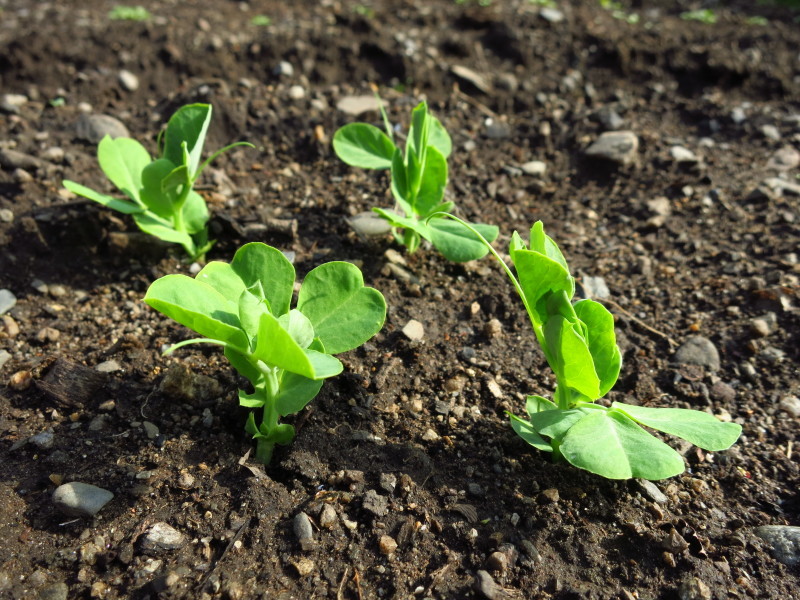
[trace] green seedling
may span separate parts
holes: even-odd
[[[246,142],[239,142],[226,146],[201,163],[204,142],[212,114],[212,106],[207,104],[190,104],[182,107],[171,117],[164,132],[158,139],[159,155],[154,161],[142,144],[133,139],[104,137],[99,144],[97,154],[100,167],[109,179],[128,199],[121,199],[97,192],[73,181],[65,180],[62,184],[70,191],[122,213],[131,215],[139,228],[145,232],[167,242],[180,244],[192,260],[201,260],[213,244],[208,238],[206,225],[210,216],[204,200],[192,187],[208,164],[221,154],[237,146],[254,146]]]
[[[531,228],[529,248],[516,231],[511,238],[509,253],[517,273],[516,277],[494,249],[486,243],[511,280],[527,311],[537,339],[556,378],[556,386],[553,400],[534,395],[526,397],[527,420],[509,413],[513,429],[528,443],[540,450],[552,453],[555,460],[564,459],[575,466],[610,479],[641,478],[655,480],[673,476],[685,471],[684,461],[674,449],[644,430],[642,426],[679,437],[709,451],[726,450],[737,440],[741,432],[741,425],[721,422],[711,414],[687,409],[650,407],[614,402],[608,407],[595,403],[614,387],[620,372],[622,356],[616,344],[613,315],[601,304],[589,299],[573,302],[575,283],[564,257],[557,245],[544,231],[540,220]]]
[[[680,18],[687,21],[696,21],[711,25],[716,24],[717,20],[717,14],[711,9],[699,9],[697,10],[687,11],[680,13]]]
[[[263,14],[259,14],[251,17],[250,23],[255,26],[267,26],[271,25],[272,19],[268,16]]]
[[[412,112],[412,121],[404,153],[395,144],[392,129],[382,104],[381,109],[386,133],[371,124],[353,123],[340,128],[334,136],[333,147],[338,157],[349,165],[366,169],[389,169],[391,174],[391,190],[400,213],[376,207],[372,210],[392,225],[394,238],[412,253],[419,247],[422,238],[430,241],[449,261],[464,262],[483,257],[487,251],[482,241],[460,224],[443,219],[431,219],[432,215],[451,212],[455,207],[453,202],[445,202],[444,197],[448,176],[447,158],[452,150],[451,139],[439,120],[428,112],[427,104],[423,101]],[[498,234],[497,226],[479,224],[473,226],[485,239],[494,240]]]
[[[108,12],[109,19],[114,20],[143,21],[149,20],[152,16],[148,10],[141,6],[136,6],[116,5]]]
[[[292,425],[279,422],[281,418],[299,412],[317,395],[325,379],[339,374],[344,366],[334,355],[358,347],[382,329],[386,313],[386,304],[380,292],[364,285],[361,272],[355,265],[345,262],[331,262],[320,265],[307,274],[298,293],[296,308],[290,309],[295,279],[295,268],[280,251],[261,243],[250,243],[238,249],[231,263],[211,261],[194,278],[177,274],[168,275],[152,282],[143,301],[158,311],[203,336],[174,344],[166,353],[189,344],[204,343],[220,345],[231,364],[252,386],[252,391],[239,390],[241,406],[262,411],[259,425],[254,411],[249,413],[245,428],[257,441],[256,458],[265,464],[269,462],[276,444],[289,444],[296,435]]]

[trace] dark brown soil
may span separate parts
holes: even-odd
[[[546,21],[536,2],[368,1],[140,1],[154,16],[146,22],[108,20],[112,2],[53,3],[0,0],[0,92],[27,96],[19,106],[0,113],[0,207],[11,222],[0,222],[0,285],[18,298],[0,330],[0,349],[11,355],[0,371],[0,596],[7,598],[467,598],[649,599],[798,598],[798,571],[778,561],[753,530],[760,525],[800,525],[798,486],[798,418],[783,410],[800,392],[799,240],[800,200],[770,178],[797,184],[798,166],[776,170],[773,156],[783,148],[800,148],[800,12],[741,0],[718,10],[715,26],[678,17],[695,3],[638,1],[615,12],[592,2],[557,2],[564,21]],[[347,168],[332,155],[328,141],[336,128],[357,118],[335,108],[341,97],[370,93],[369,83],[378,83],[393,122],[406,125],[410,108],[425,98],[453,136],[450,192],[465,218],[501,225],[500,247],[541,218],[577,274],[605,279],[624,357],[622,377],[609,399],[702,409],[743,424],[744,435],[730,451],[713,455],[682,446],[687,473],[657,484],[665,499],[636,481],[607,481],[549,459],[514,436],[504,411],[522,412],[526,393],[551,394],[553,381],[510,283],[490,260],[453,266],[428,248],[407,257],[406,276],[386,266],[391,239],[364,241],[352,232],[345,219],[374,205],[391,206],[386,175]],[[116,116],[153,151],[158,130],[176,108],[191,101],[210,101],[216,110],[208,148],[246,139],[258,147],[228,153],[203,182],[218,242],[208,259],[228,260],[243,242],[257,239],[295,253],[299,276],[327,259],[353,260],[390,304],[385,328],[371,343],[342,357],[346,368],[303,413],[291,419],[300,433],[264,470],[243,458],[251,446],[235,393],[240,382],[219,351],[190,347],[165,359],[159,350],[189,334],[140,302],[146,288],[159,275],[190,271],[180,255],[135,238],[130,220],[68,195],[60,184],[66,178],[106,190],[93,145],[77,138],[75,125],[84,110]],[[622,167],[590,161],[583,151],[604,129],[601,112],[614,110],[641,142],[634,162]],[[89,482],[116,494],[94,519],[66,518],[51,502],[56,483]],[[717,372],[673,364],[672,354],[689,336],[700,334],[715,343],[722,361]],[[161,521],[184,534],[181,548],[146,554],[141,547],[142,534]],[[314,523],[313,543],[300,545],[292,523],[301,511]],[[425,338],[411,342],[400,330],[412,318],[424,324]],[[669,153],[678,144],[702,160],[678,164]],[[527,175],[519,167],[534,159],[547,163],[545,176]],[[123,68],[138,76],[138,89],[128,92],[117,79]],[[466,66],[485,80],[470,82],[452,69]],[[167,373],[183,378],[184,388],[161,385]],[[768,313],[769,330],[754,328],[753,320]],[[274,225],[294,218],[297,235]],[[29,438],[52,431],[52,445]],[[276,71],[280,61],[291,63],[293,75]],[[262,13],[272,25],[251,24]]]

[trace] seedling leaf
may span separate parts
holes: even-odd
[[[392,161],[395,150],[395,146],[389,137],[375,126],[364,123],[352,123],[340,128],[335,134],[333,140],[334,152],[346,163],[352,166],[367,169],[388,169],[392,167]]]

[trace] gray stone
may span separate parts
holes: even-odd
[[[69,589],[67,584],[63,582],[59,582],[50,585],[39,590],[38,595],[38,600],[68,600]]]
[[[521,171],[527,175],[536,176],[542,176],[546,173],[547,167],[546,163],[539,161],[530,161],[521,165]]]
[[[14,214],[12,210],[5,208],[0,209],[0,222],[9,223],[14,222]]]
[[[337,519],[336,511],[332,505],[326,503],[323,507],[319,517],[319,526],[324,529],[330,529],[334,527],[336,523]]]
[[[8,93],[0,95],[0,111],[13,114],[18,114],[20,108],[28,102],[28,98],[26,96],[19,94]]]
[[[144,553],[149,554],[155,554],[180,548],[184,542],[184,538],[183,534],[165,522],[157,522],[148,528],[141,540],[141,548]]]
[[[402,330],[403,333],[409,340],[416,341],[422,340],[424,337],[424,326],[418,321],[414,319],[410,319],[407,323]]]
[[[357,116],[370,111],[379,111],[380,101],[374,95],[365,95],[361,96],[347,96],[340,99],[337,103],[337,109],[345,113],[353,116]]]
[[[118,77],[119,82],[123,89],[127,91],[136,91],[139,87],[139,80],[137,76],[131,72],[123,69],[119,72]]]
[[[761,132],[763,136],[771,140],[776,141],[781,140],[781,135],[779,130],[774,125],[766,124],[761,127]]]
[[[293,518],[293,530],[296,537],[303,547],[306,548],[309,543],[313,541],[313,530],[310,519],[306,513],[300,512]]]
[[[548,7],[543,7],[539,12],[539,16],[549,23],[555,24],[564,21],[565,17],[563,13],[557,9]]]
[[[96,486],[80,482],[70,482],[60,486],[54,491],[52,499],[57,508],[69,516],[84,517],[91,517],[98,513],[114,496],[112,492]]]
[[[601,134],[597,140],[586,149],[585,153],[588,157],[610,161],[623,165],[629,164],[635,159],[639,144],[638,137],[632,131],[612,131]]]
[[[711,371],[717,371],[720,367],[720,360],[718,350],[710,340],[702,336],[690,336],[676,352],[673,357],[674,361],[680,364],[693,365],[697,365],[705,367]]]
[[[145,434],[147,438],[152,440],[159,436],[160,431],[158,427],[154,423],[145,420],[142,424]]]
[[[800,416],[800,399],[796,396],[784,396],[780,401],[779,405],[779,409],[784,411],[796,418]]]
[[[374,213],[370,211],[360,213],[349,219],[348,223],[353,230],[360,236],[365,238],[376,237],[381,237],[387,235],[391,230],[391,226],[388,221],[380,217]]]
[[[782,563],[790,567],[800,564],[800,526],[771,525],[758,527],[754,530],[755,535],[767,542],[770,546],[774,557]]]
[[[511,128],[507,122],[491,119],[491,121],[487,123],[486,136],[490,139],[508,139],[511,135]]]
[[[766,179],[764,182],[767,187],[776,192],[782,196],[800,196],[800,185],[791,181],[777,177],[776,177]]]
[[[290,62],[286,61],[280,61],[278,65],[272,70],[275,75],[291,78],[294,74],[294,68]]]
[[[670,148],[669,153],[673,161],[680,163],[694,163],[698,162],[698,158],[691,150],[679,145],[675,145]]]
[[[52,448],[54,442],[55,436],[52,431],[44,431],[30,437],[30,441],[39,448],[43,450],[47,450]]]
[[[598,276],[584,276],[582,279],[582,284],[587,297],[590,298],[604,299],[610,297],[610,291],[604,279]]]
[[[613,131],[620,130],[625,124],[624,119],[614,110],[608,107],[603,107],[594,114],[592,117],[600,123],[605,131]]]
[[[108,134],[111,138],[126,137],[130,137],[129,132],[124,124],[117,119],[108,115],[98,114],[87,115],[83,114],[79,118],[76,124],[76,134],[78,138],[93,144],[97,144]]]
[[[368,490],[364,495],[362,502],[362,508],[378,517],[382,517],[388,513],[388,499],[385,497],[380,495],[374,490]]]
[[[44,164],[42,160],[34,156],[12,149],[0,148],[0,166],[15,172],[21,170],[35,170]],[[28,174],[31,179],[33,178]]]
[[[646,204],[649,211],[658,216],[669,216],[671,213],[671,204],[668,198],[664,197],[658,197],[648,201]]]
[[[96,371],[103,373],[110,373],[118,371],[122,368],[118,361],[111,359],[98,364],[94,367]]]
[[[13,308],[16,304],[16,298],[10,290],[6,289],[0,289],[0,315],[4,314]]]
[[[773,154],[766,167],[781,171],[789,170],[800,166],[800,153],[793,146],[784,146]]]
[[[650,499],[652,501],[658,504],[666,504],[668,500],[667,496],[661,492],[657,485],[652,482],[653,481],[638,479],[637,482],[643,495]]]
[[[498,585],[487,571],[483,570],[477,571],[474,583],[474,589],[489,600],[500,600],[503,598],[507,597],[507,595],[501,586]]]
[[[55,163],[62,163],[65,157],[65,153],[64,149],[58,146],[52,146],[43,151],[41,155],[44,160]]]
[[[12,356],[9,352],[4,349],[3,349],[1,350],[0,351],[0,369],[2,369],[5,364],[12,358]]]
[[[736,107],[731,111],[730,116],[732,121],[736,124],[740,124],[744,123],[747,119],[746,115],[742,107]]]
[[[689,577],[680,584],[678,592],[680,600],[711,600],[712,596],[711,590],[706,583],[697,577]]]
[[[491,93],[492,89],[490,84],[484,76],[469,68],[461,65],[455,65],[451,67],[451,73],[461,80],[470,84],[479,90],[487,94]]]
[[[289,88],[288,94],[290,99],[295,100],[300,100],[306,97],[306,91],[304,87],[299,85],[294,85]]]

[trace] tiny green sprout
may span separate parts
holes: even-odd
[[[712,9],[699,9],[697,10],[687,11],[680,13],[680,18],[687,21],[696,21],[711,25],[715,24],[717,21],[717,16]]]
[[[768,19],[762,16],[754,16],[747,18],[745,22],[749,25],[758,26],[765,26],[769,25]]]
[[[141,6],[135,6],[117,5],[110,10],[108,14],[109,19],[114,20],[143,21],[149,20],[152,16],[148,10]]]
[[[268,16],[263,14],[259,14],[251,17],[250,23],[255,26],[267,26],[271,25],[272,19]]]
[[[257,441],[256,458],[265,464],[269,462],[276,444],[286,445],[295,438],[295,430],[291,425],[279,422],[281,418],[299,412],[317,395],[325,379],[339,374],[344,366],[334,355],[356,348],[372,337],[382,328],[386,314],[386,303],[380,292],[364,285],[361,271],[351,263],[337,261],[320,265],[307,274],[298,293],[296,308],[291,308],[295,277],[294,267],[281,251],[261,243],[249,243],[238,249],[231,263],[211,261],[193,278],[178,274],[164,276],[151,284],[143,300],[151,307],[204,337],[176,343],[165,354],[189,344],[202,343],[221,345],[232,366],[251,383],[252,391],[240,390],[239,398],[241,406],[262,411],[259,424],[253,411],[249,413],[245,428]]]
[[[431,216],[441,213],[449,214],[456,206],[452,201],[443,201],[448,177],[447,158],[453,148],[450,137],[440,121],[429,113],[426,102],[422,102],[412,112],[412,120],[404,153],[395,144],[392,128],[382,104],[380,106],[386,133],[368,123],[353,123],[343,126],[334,135],[333,148],[339,158],[349,165],[366,169],[389,169],[391,174],[391,188],[397,207],[403,214],[374,206],[373,211],[391,224],[395,239],[413,253],[419,246],[423,238],[429,241],[450,261],[465,262],[480,258],[487,253],[483,242],[459,224],[438,218],[432,220]],[[478,224],[473,226],[485,239],[494,240],[498,234],[498,228],[492,225]]]
[[[741,425],[725,423],[708,413],[686,409],[650,407],[614,402],[608,408],[597,403],[617,382],[621,367],[621,354],[616,342],[613,316],[603,305],[590,299],[573,302],[576,281],[570,274],[566,260],[555,242],[546,234],[540,220],[531,227],[529,247],[515,231],[510,242],[509,253],[517,273],[516,277],[495,250],[485,243],[510,278],[528,313],[535,335],[556,378],[554,400],[534,395],[526,397],[527,420],[509,413],[512,427],[518,435],[535,448],[552,453],[554,460],[564,459],[575,466],[610,479],[640,478],[653,480],[662,479],[682,473],[686,469],[681,455],[665,443],[645,431],[642,426],[676,436],[709,451],[720,451],[728,448],[740,437]]]
[[[207,104],[192,104],[181,107],[170,119],[165,130],[158,140],[159,156],[154,161],[142,144],[132,138],[105,136],[98,145],[97,156],[101,168],[108,178],[128,198],[124,200],[100,193],[70,180],[64,180],[63,185],[70,191],[122,213],[131,215],[139,228],[145,232],[167,242],[180,244],[192,260],[201,260],[213,244],[208,238],[207,225],[209,214],[204,200],[192,187],[209,163],[221,154],[237,146],[255,147],[247,142],[237,142],[224,147],[201,163],[204,142],[212,115],[212,106]]]
[[[48,101],[48,103],[51,107],[56,108],[62,107],[66,105],[66,100],[64,97],[58,96]]]

